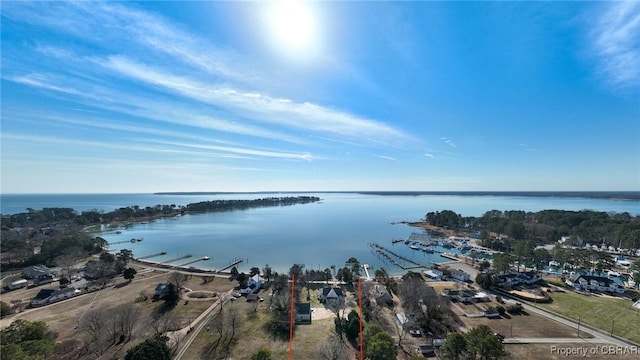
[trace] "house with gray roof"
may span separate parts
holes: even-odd
[[[333,300],[342,298],[344,296],[341,288],[337,287],[336,287],[327,286],[322,289],[322,291],[318,296],[318,300],[323,303],[327,301],[328,300]]]

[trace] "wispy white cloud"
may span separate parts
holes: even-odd
[[[193,127],[198,128],[255,137],[259,137],[299,144],[307,142],[296,136],[289,135],[283,132],[240,122],[223,119],[210,115],[207,110],[196,110],[189,106],[172,100],[147,97],[125,93],[106,87],[76,79],[71,79],[58,75],[47,76],[40,74],[33,73],[22,76],[13,76],[6,79],[15,82],[34,87],[58,92],[80,98],[80,102],[92,106],[150,120]],[[114,120],[102,119],[93,126],[106,128],[111,125],[107,123]],[[66,87],[55,85],[57,83],[66,83]],[[89,124],[85,120],[85,125]]]
[[[455,148],[456,147],[457,147],[455,143],[454,143],[449,139],[446,137],[441,137],[440,140],[441,140],[450,146]]]
[[[74,95],[81,95],[81,92],[73,88],[54,85],[52,81],[46,76],[42,74],[35,73],[31,73],[23,76],[10,76],[6,78],[17,83],[31,86],[64,93]]]
[[[179,154],[193,156],[202,156],[220,158],[227,158],[238,157],[271,158],[278,158],[311,161],[315,158],[310,153],[298,153],[271,151],[256,149],[227,146],[205,145],[143,139],[137,139],[139,142],[131,142],[125,147],[119,142],[112,142],[92,140],[83,140],[53,136],[45,136],[18,134],[11,133],[7,134],[2,133],[2,138],[3,142],[10,141],[19,141],[27,143],[36,143],[41,146],[54,145],[61,145],[69,147],[82,148],[107,148],[122,151],[129,153],[142,152],[147,152],[161,154]],[[186,151],[184,148],[206,150],[208,151]]]
[[[151,84],[196,100],[234,110],[240,115],[262,122],[305,130],[311,132],[329,133],[350,138],[367,139],[371,142],[386,145],[408,140],[409,136],[394,128],[378,121],[368,119],[346,112],[308,102],[296,102],[290,99],[273,97],[259,92],[242,90],[229,86],[213,85],[185,77],[173,75],[138,63],[121,56],[111,56],[100,63],[106,68],[113,70],[137,80]]]
[[[601,67],[601,71],[609,82],[616,86],[640,86],[640,2],[632,1],[621,1],[619,2],[608,2],[602,5],[606,7],[605,11],[599,11],[592,33],[593,46]]]
[[[435,158],[435,155],[431,153],[425,153],[424,156],[431,159]]]
[[[384,155],[375,155],[376,157],[387,160],[393,161],[397,161],[397,159],[393,157]]]

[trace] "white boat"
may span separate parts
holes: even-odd
[[[625,257],[620,256],[615,259],[616,263],[623,266],[630,266],[631,264],[632,263],[624,258]]]
[[[561,264],[557,261],[554,260],[550,261],[549,261],[548,265],[551,267],[559,267],[560,265]]]
[[[620,272],[612,270],[611,270],[607,272],[607,275],[610,277],[619,277],[621,275]]]

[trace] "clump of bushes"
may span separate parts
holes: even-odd
[[[522,313],[523,309],[523,306],[519,303],[514,304],[516,305],[509,305],[507,308],[507,312],[511,314],[518,314]]]

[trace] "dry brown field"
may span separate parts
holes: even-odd
[[[164,303],[160,301],[155,301],[151,299],[157,284],[168,280],[170,276],[168,272],[158,272],[138,269],[138,273],[130,284],[121,277],[114,280],[105,289],[85,294],[60,302],[37,308],[26,308],[21,312],[0,320],[0,328],[4,328],[17,319],[24,319],[30,321],[44,321],[50,329],[58,334],[56,341],[60,342],[66,339],[75,339],[85,342],[89,341],[87,334],[78,328],[79,321],[88,311],[96,309],[111,309],[124,305],[131,304],[139,310],[138,320],[134,329],[134,335],[131,341],[118,347],[113,346],[106,350],[109,356],[123,357],[126,353],[126,349],[151,336],[150,321],[159,315]],[[182,326],[186,326],[214,302],[215,298],[195,299],[186,297],[186,293],[183,293],[183,300],[171,311],[176,314]],[[231,289],[236,283],[223,278],[217,278],[212,282],[204,284],[200,276],[192,276],[183,286],[195,291],[212,292],[225,292]],[[2,295],[2,300],[9,303],[13,300],[30,300],[43,288],[54,288],[57,284],[47,285],[35,288],[10,292]],[[145,301],[140,301],[140,294],[146,294],[149,298]]]
[[[532,313],[517,315],[509,315],[510,318],[505,318],[491,319],[483,317],[477,318],[469,318],[461,314],[452,306],[454,313],[458,314],[461,322],[463,322],[464,326],[469,329],[483,324],[491,327],[494,331],[502,334],[508,338],[514,337],[521,338],[577,338],[577,330],[540,315]],[[591,336],[581,332],[581,338],[589,337]],[[496,303],[484,303],[494,306],[500,305]]]

